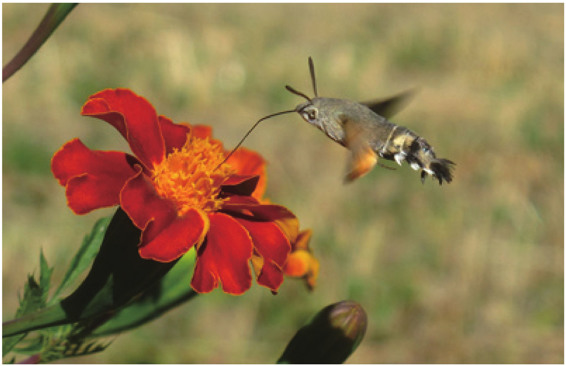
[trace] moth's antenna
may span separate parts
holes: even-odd
[[[296,95],[300,96],[304,98],[310,102],[312,100],[308,96],[303,93],[296,90],[290,86],[288,85],[285,86],[287,90]]]
[[[317,87],[315,73],[314,64],[312,59],[313,58],[309,56],[308,63],[309,63],[309,67],[311,78],[312,83],[315,96],[316,97],[318,97]]]
[[[244,141],[250,134],[259,124],[261,122],[267,119],[284,114],[295,112],[295,110],[288,110],[286,111],[279,112],[272,114],[271,114],[260,119],[250,128],[244,136],[239,142],[225,158],[214,170],[215,171],[230,158],[241,145]]]

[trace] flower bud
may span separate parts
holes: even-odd
[[[295,335],[286,348],[278,363],[308,364],[323,363],[329,364],[338,363],[343,363],[357,347],[365,334],[367,326],[367,316],[361,305],[352,301],[342,301],[326,307],[319,312],[310,323],[301,328]]]

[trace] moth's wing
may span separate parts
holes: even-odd
[[[390,118],[397,113],[407,105],[409,101],[413,98],[416,92],[415,88],[388,98],[371,101],[363,102],[361,103],[369,108],[377,114],[386,118]]]
[[[345,177],[345,183],[349,183],[366,174],[375,166],[378,160],[378,156],[371,148],[369,144],[368,135],[367,131],[364,130],[363,126],[350,120],[344,120],[345,144],[346,146],[351,152],[346,169],[347,173]]]

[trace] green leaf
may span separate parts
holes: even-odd
[[[114,313],[161,280],[178,260],[166,263],[142,259],[137,251],[141,232],[131,221],[124,211],[118,209],[107,229],[100,249],[86,278],[72,294],[53,305],[3,324],[3,333],[5,337],[62,324],[79,323],[99,325],[110,318]]]
[[[42,302],[42,296],[43,292],[40,287],[40,286],[36,281],[33,275],[28,275],[28,280],[24,287],[24,294],[20,301],[20,305],[16,313],[16,318],[30,313],[40,309],[45,305]]]
[[[196,257],[195,251],[191,249],[165,276],[161,281],[151,288],[146,291],[142,297],[127,306],[121,310],[113,317],[103,325],[93,332],[93,336],[105,336],[117,333],[140,326],[162,315],[169,310],[193,298],[197,295],[190,286],[190,279]]]
[[[47,363],[56,361],[63,358],[83,356],[93,354],[105,350],[112,342],[108,342],[103,344],[96,341],[90,342],[85,342],[84,339],[76,342],[70,341],[64,341],[54,347],[51,347],[43,351],[40,358],[42,363]]]
[[[42,291],[41,296],[41,303],[43,308],[46,305],[48,293],[50,286],[50,282],[52,273],[54,268],[53,267],[49,267],[46,259],[43,253],[43,249],[40,252],[40,276],[39,287]]]
[[[140,238],[141,230],[135,226],[125,212],[119,208],[113,217],[106,231],[102,245],[86,278],[73,293],[60,302],[67,315],[69,321],[93,320],[94,318],[115,312],[159,281],[174,265],[177,261],[163,263],[141,258],[138,252],[138,245]]]
[[[100,219],[96,222],[90,234],[86,235],[81,246],[73,258],[71,263],[61,283],[53,295],[51,302],[57,301],[59,295],[73,283],[79,275],[83,273],[91,264],[98,252],[102,243],[107,229],[111,219],[110,217]]]
[[[24,293],[23,298],[20,299],[20,305],[16,313],[16,318],[25,315],[43,308],[46,306],[46,300],[48,293],[51,275],[54,268],[49,268],[49,267],[42,251],[40,253],[40,278],[38,283],[33,275],[28,275],[28,280],[24,287]]]
[[[53,267],[50,268],[44,255],[42,249],[40,252],[40,267],[39,284],[33,275],[28,275],[28,279],[24,286],[24,293],[23,298],[20,299],[20,305],[16,312],[16,318],[22,317],[28,314],[33,313],[45,307],[48,293],[50,285],[50,281],[53,270]],[[9,352],[20,342],[25,338],[26,333],[14,336],[3,339],[3,357]]]

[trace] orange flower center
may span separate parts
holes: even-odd
[[[201,139],[189,135],[185,144],[180,150],[176,149],[171,153],[160,163],[154,166],[153,179],[155,187],[160,196],[172,200],[177,206],[179,217],[192,208],[202,209],[207,212],[215,211],[220,208],[224,200],[217,197],[222,184],[234,170],[227,164],[218,165],[223,161],[225,157],[222,147],[218,142],[212,141],[208,138]]]

